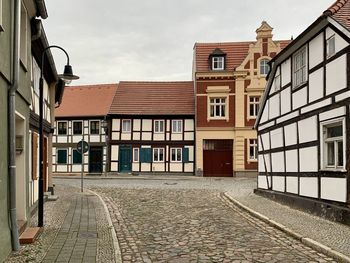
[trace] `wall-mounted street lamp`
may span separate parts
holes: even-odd
[[[39,145],[39,162],[40,166],[39,173],[39,189],[38,212],[38,226],[41,227],[43,226],[44,216],[43,212],[44,200],[43,178],[44,170],[43,172],[44,167],[43,162],[43,145],[44,141],[43,130],[43,87],[44,80],[43,77],[44,65],[44,61],[45,55],[48,50],[52,48],[56,48],[62,50],[65,54],[67,58],[67,65],[65,65],[63,74],[59,74],[58,77],[64,81],[69,84],[73,80],[79,79],[79,77],[73,74],[72,68],[69,63],[69,57],[67,52],[60,46],[53,45],[45,48],[42,54],[41,67],[41,72],[39,86],[39,138],[40,136]]]
[[[106,117],[105,116],[104,120],[101,121],[101,127],[103,128],[105,135],[105,139],[106,155],[105,168],[104,175],[107,176],[107,169],[109,156],[108,152],[109,154],[108,147],[108,139],[109,141],[108,134],[108,122]]]

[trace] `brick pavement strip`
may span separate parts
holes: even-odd
[[[124,189],[94,187],[93,190],[98,192],[104,199],[110,212],[113,224],[117,233],[120,245],[123,262],[335,262],[333,259],[306,246],[294,238],[239,209],[226,199],[222,198],[218,191],[205,190],[163,189]]]

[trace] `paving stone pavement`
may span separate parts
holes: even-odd
[[[334,260],[306,246],[284,233],[266,224],[234,206],[217,191],[197,189],[127,189],[108,187],[91,187],[103,197],[110,212],[113,224],[117,233],[122,255],[123,262],[335,262]]]

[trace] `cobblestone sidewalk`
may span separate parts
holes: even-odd
[[[96,262],[115,262],[113,242],[105,211],[101,202],[97,196],[87,193],[80,193],[77,188],[66,186],[57,186],[56,191],[60,198],[55,202],[49,202],[45,203],[44,211],[45,215],[44,230],[36,242],[28,245],[22,246],[20,251],[12,253],[5,262],[79,262],[89,263]],[[34,217],[31,224],[36,225],[36,217]]]

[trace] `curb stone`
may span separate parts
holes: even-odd
[[[118,263],[122,263],[121,253],[119,245],[119,242],[113,225],[112,222],[107,206],[100,195],[93,191],[89,189],[84,189],[87,191],[95,195],[99,198],[102,203],[105,210],[108,223],[111,233],[113,241],[114,252],[115,262]]]
[[[331,257],[340,262],[350,263],[350,257],[347,256],[335,250],[316,241],[308,237],[304,237],[300,234],[283,225],[263,215],[244,205],[232,197],[227,193],[222,194],[232,203],[242,209],[246,211],[255,217],[276,228],[284,232],[289,235],[298,240],[302,243],[314,249],[319,252]]]

